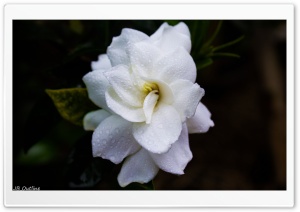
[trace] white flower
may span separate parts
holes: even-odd
[[[84,129],[89,130],[94,130],[92,140],[93,156],[107,159],[116,164],[120,163],[127,157],[118,176],[119,185],[125,186],[132,182],[138,182],[143,183],[148,182],[154,178],[159,169],[178,175],[182,174],[187,164],[193,157],[189,147],[188,133],[206,132],[214,123],[210,118],[211,114],[200,101],[205,92],[196,82],[196,66],[190,54],[191,46],[190,33],[188,28],[184,23],[180,23],[173,27],[165,23],[152,35],[148,36],[142,32],[131,29],[123,29],[121,35],[114,38],[107,50],[107,54],[100,55],[97,62],[92,62],[93,71],[86,74],[83,78],[88,90],[89,98],[102,109],[88,113],[84,119]]]

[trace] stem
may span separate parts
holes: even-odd
[[[216,29],[213,34],[211,38],[207,41],[205,45],[207,45],[207,46],[211,44],[214,40],[219,32],[223,22],[222,20],[220,21],[219,22],[216,28]]]
[[[240,56],[236,54],[230,53],[215,53],[211,54],[212,57],[219,56],[224,56],[229,57],[240,58]]]
[[[212,51],[216,51],[227,47],[233,45],[237,43],[243,39],[244,39],[245,36],[244,35],[234,40],[219,46],[218,46],[212,49],[214,50]]]

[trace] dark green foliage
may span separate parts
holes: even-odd
[[[25,151],[27,151],[30,147],[36,143],[41,139],[59,122],[60,118],[59,114],[56,111],[56,109],[51,100],[46,94],[42,94],[41,96],[34,105],[31,110],[27,119],[24,129],[23,133],[24,133],[26,139],[21,143]],[[15,134],[16,136],[15,138],[18,142],[20,134]]]
[[[105,160],[101,158],[93,158],[92,154],[91,141],[91,137],[93,133],[89,132],[79,139],[70,152],[67,159],[64,172],[64,178],[67,185],[70,189],[91,189],[101,181],[103,177],[103,173],[110,171],[113,165],[110,161]]]
[[[233,53],[223,52],[218,52],[218,51],[231,46],[241,41],[244,37],[244,35],[234,40],[216,47],[215,48],[214,42],[220,32],[223,21],[219,21],[215,27],[213,32],[210,33],[209,26],[210,28],[212,22],[208,21],[194,21],[190,23],[191,27],[191,36],[193,47],[191,54],[195,61],[198,71],[205,68],[213,63],[213,58],[218,57],[232,57],[239,58],[239,55]]]

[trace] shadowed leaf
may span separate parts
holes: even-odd
[[[78,177],[72,180],[74,181],[70,181],[68,185],[71,188],[76,189],[91,188],[101,181],[103,168],[102,159],[100,158],[95,158],[94,160],[90,161],[85,168],[79,175],[80,176],[75,176]],[[73,168],[74,170],[74,165]]]
[[[23,139],[21,135],[17,133],[18,134],[14,134],[14,139],[17,139],[14,141],[22,140],[21,144],[25,151],[26,152],[31,147],[35,144],[41,139],[59,122],[60,118],[60,117],[57,113],[55,108],[48,96],[44,93],[43,93],[39,99],[37,101],[30,112],[25,125],[24,128],[24,134],[27,139]]]
[[[84,27],[83,26],[82,22],[79,20],[71,20],[70,22],[70,26],[71,30],[78,34],[82,34],[83,32]]]
[[[16,163],[20,165],[41,165],[46,164],[50,162],[56,158],[58,158],[58,153],[53,145],[49,140],[41,140],[41,141],[37,143],[33,146],[26,152],[21,152],[16,159]]]
[[[111,173],[111,170],[114,166],[114,164],[107,160],[97,157],[93,159],[91,142],[92,132],[88,132],[80,138],[74,146],[69,155],[67,161],[64,172],[64,178],[67,184],[68,188],[75,189],[90,189],[96,185],[101,182],[107,173]]]
[[[82,121],[85,114],[93,110],[99,109],[97,106],[92,103],[88,97],[87,91],[86,88],[71,88],[69,89],[63,89],[53,90],[47,89],[46,92],[50,97],[53,101],[58,111],[63,118],[67,120],[76,125],[82,126]]]
[[[197,63],[197,70],[203,69],[204,68],[212,64],[213,62],[214,61],[210,58],[206,58],[201,60]]]

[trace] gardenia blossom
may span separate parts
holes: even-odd
[[[192,158],[192,153],[189,147],[188,133],[204,133],[214,124],[209,111],[200,101],[204,94],[204,90],[196,82],[196,66],[190,54],[191,42],[189,29],[184,23],[180,23],[173,27],[164,22],[153,35],[149,36],[139,31],[132,29],[123,29],[120,36],[114,37],[106,53],[99,56],[98,61],[91,63],[92,71],[85,75],[83,79],[88,91],[89,98],[102,109],[90,112],[84,117],[84,130],[93,130],[92,143],[93,156],[107,159],[118,165],[125,159],[118,177],[118,183],[123,187],[133,182],[146,183],[153,179],[160,169],[178,175],[183,174],[186,166]]]

